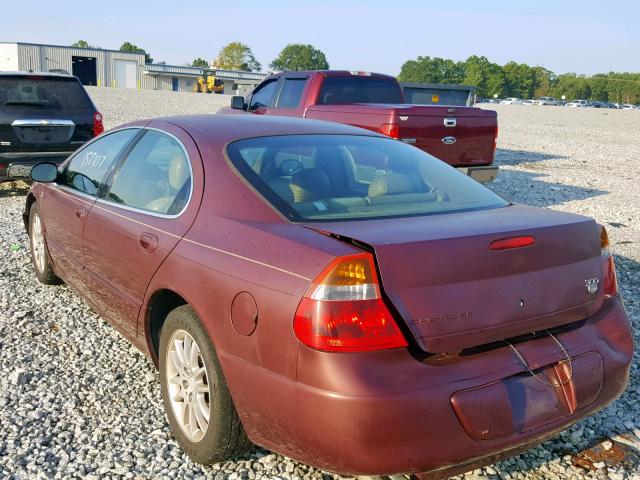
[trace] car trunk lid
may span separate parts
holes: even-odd
[[[595,313],[605,299],[601,289],[591,292],[585,284],[595,278],[602,280],[603,264],[600,252],[599,229],[594,221],[577,215],[513,205],[508,207],[479,211],[405,218],[364,221],[306,224],[311,228],[366,244],[374,250],[384,292],[411,332],[416,342],[424,351],[434,353],[453,352],[581,320]],[[494,240],[523,236],[533,236],[535,244],[520,248],[492,250],[489,246]]]

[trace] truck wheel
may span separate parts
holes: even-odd
[[[29,228],[30,246],[33,264],[36,276],[41,283],[47,285],[61,284],[61,280],[55,275],[47,248],[44,228],[38,208],[37,203],[35,202],[31,205],[29,217]]]
[[[162,328],[160,341],[159,358],[161,389],[165,409],[171,429],[179,444],[191,459],[200,464],[212,464],[240,455],[250,450],[251,444],[246,435],[235,408],[213,345],[209,336],[197,315],[189,305],[183,305],[170,312]]]

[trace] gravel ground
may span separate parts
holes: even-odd
[[[259,448],[246,458],[205,468],[192,463],[179,449],[165,422],[157,375],[150,361],[124,340],[66,287],[45,287],[38,284],[32,271],[21,215],[25,191],[22,185],[0,186],[0,478],[166,478],[183,477],[226,479],[283,478],[338,478]],[[635,327],[640,326],[640,203],[637,172],[640,143],[640,112],[548,107],[497,106],[501,127],[497,158],[502,170],[492,189],[517,202],[590,215],[608,227],[616,257],[620,288]],[[634,363],[630,386],[619,400],[596,415],[582,421],[549,442],[513,459],[467,474],[464,478],[514,479],[624,479],[640,477],[640,373]],[[168,114],[212,112],[229,103],[227,96],[93,89],[89,90],[104,115],[107,129],[134,119]]]

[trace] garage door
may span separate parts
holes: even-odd
[[[137,88],[137,62],[133,61],[115,60],[114,64],[116,87],[123,88]]]

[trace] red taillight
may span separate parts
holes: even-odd
[[[603,270],[604,275],[603,288],[605,297],[610,297],[616,295],[618,290],[617,279],[615,268],[614,259],[610,249],[608,234],[606,230],[603,226],[600,226],[600,237],[601,255],[604,261]]]
[[[515,237],[500,239],[491,242],[489,246],[490,250],[503,250],[508,249],[519,248],[533,245],[535,244],[535,240],[533,236],[519,236]]]
[[[96,111],[94,114],[93,119],[93,132],[94,136],[98,136],[99,135],[104,131],[103,120],[101,113]]]
[[[398,124],[392,124],[386,123],[381,125],[379,131],[383,134],[395,139],[400,139],[400,129]]]
[[[299,341],[312,348],[325,351],[355,352],[406,347],[407,343],[380,294],[379,284],[372,255],[367,253],[338,258],[329,264],[315,280],[299,304],[294,321],[294,331]]]
[[[498,139],[499,128],[497,123],[496,121],[495,131],[494,129],[494,135],[493,150],[495,153],[497,146],[497,137]]]

